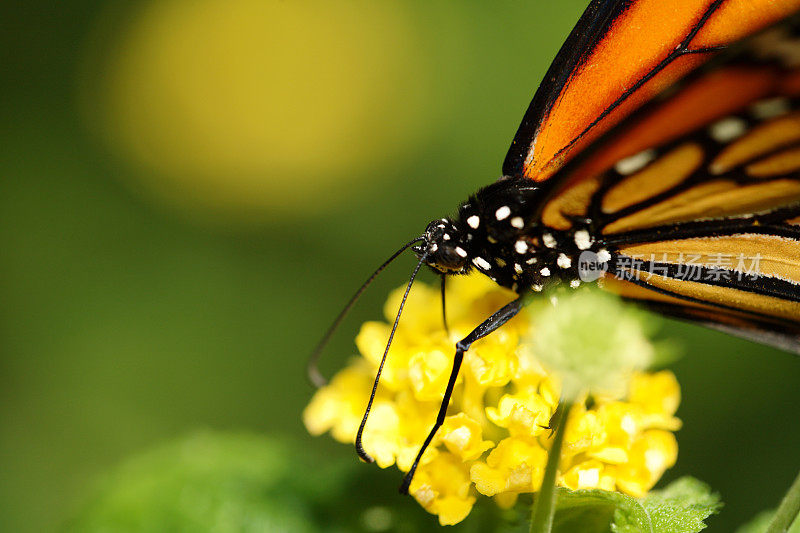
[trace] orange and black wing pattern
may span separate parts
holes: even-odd
[[[548,199],[541,204],[540,224],[567,232],[576,220],[590,224],[601,249],[606,271],[600,285],[625,297],[645,303],[666,314],[689,319],[765,343],[800,352],[800,14],[790,14],[762,30],[762,22],[789,8],[790,2],[764,2],[759,16],[742,25],[737,11],[760,2],[716,1],[698,11],[703,26],[692,25],[688,38],[679,36],[677,41],[691,45],[701,38],[699,51],[717,46],[719,35],[739,35],[745,26],[760,30],[743,41],[729,44],[659,93],[639,100],[630,108],[614,94],[604,96],[617,107],[607,105],[596,95],[598,118],[586,118],[578,136],[564,135],[544,153],[550,162],[538,158],[536,136],[523,167],[525,173],[555,165],[556,170],[540,179]],[[568,104],[569,82],[543,115],[539,135],[548,134],[550,119]],[[589,137],[592,142],[568,160],[552,162],[584,142]],[[635,93],[650,82],[624,84]],[[629,9],[646,2],[612,3]],[[611,29],[626,11],[622,10],[611,19]],[[704,2],[674,2],[682,7]],[[618,117],[613,109],[624,109]]]
[[[592,0],[554,60],[524,117],[503,165],[503,175],[528,177],[536,181],[546,181],[568,160],[643,104],[708,60],[721,48],[782,19],[800,7],[800,0]]]

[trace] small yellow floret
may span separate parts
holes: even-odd
[[[410,487],[410,492],[425,509],[434,514],[438,514],[440,525],[453,525],[463,520],[469,514],[476,498],[471,492],[468,468],[458,457],[447,453],[441,453],[435,459],[418,469]]]
[[[486,407],[486,414],[489,420],[498,426],[507,429],[512,436],[534,437],[543,433],[548,427],[549,421],[553,413],[553,406],[547,403],[543,397],[536,392],[528,390],[516,395],[512,394],[503,395],[498,402],[498,407]]]
[[[473,465],[470,471],[470,475],[479,492],[488,496],[492,496],[505,492],[517,493],[526,492],[535,492],[541,483],[547,456],[546,450],[534,440],[510,437],[501,441],[490,453],[485,462],[478,462]]]
[[[453,416],[447,417],[437,436],[450,452],[457,456],[463,461],[467,461],[478,458],[487,450],[494,446],[494,442],[482,440],[482,427],[478,422],[468,417],[464,412]]]

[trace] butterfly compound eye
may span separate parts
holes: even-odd
[[[428,256],[426,264],[443,273],[463,271],[467,264],[468,254],[461,240],[461,233],[452,221],[448,219],[440,219],[430,223],[426,229],[425,240],[424,251]]]

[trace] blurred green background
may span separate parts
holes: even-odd
[[[0,48],[2,58],[0,179],[0,398],[0,531],[54,531],[79,505],[98,477],[131,454],[198,429],[241,430],[296,438],[296,450],[340,464],[357,461],[350,447],[306,436],[299,417],[312,392],[303,372],[308,352],[354,289],[375,266],[432,219],[447,213],[479,186],[497,178],[505,151],[544,71],[584,7],[586,1],[444,2],[360,2],[225,0],[116,1],[4,2]],[[664,334],[682,344],[686,356],[673,366],[683,387],[679,463],[666,477],[693,474],[721,492],[727,508],[711,522],[711,531],[726,531],[776,502],[800,467],[799,362],[798,358],[692,326],[669,322]],[[405,281],[411,264],[408,259],[392,268],[365,297],[332,345],[324,368],[329,375],[353,352],[352,339],[359,322],[377,317],[387,290]],[[400,481],[399,473],[361,467],[375,480]],[[389,507],[400,498],[391,488],[379,495]]]

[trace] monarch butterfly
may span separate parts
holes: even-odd
[[[411,248],[418,258],[391,330],[355,442],[360,458],[372,462],[360,442],[392,339],[414,279],[424,264],[441,276],[443,297],[446,276],[478,271],[519,295],[456,343],[452,369],[436,421],[399,489],[406,494],[422,455],[443,422],[463,356],[472,343],[498,329],[521,309],[531,294],[559,285],[576,288],[590,281],[666,315],[689,320],[800,354],[800,0],[776,2],[768,0],[592,0],[556,57],[523,118],[503,165],[503,176],[461,203],[455,216],[430,221],[423,234],[404,245],[374,272],[341,312],[314,353],[308,370],[314,383],[324,383],[314,363],[335,328],[369,283],[402,252]]]

